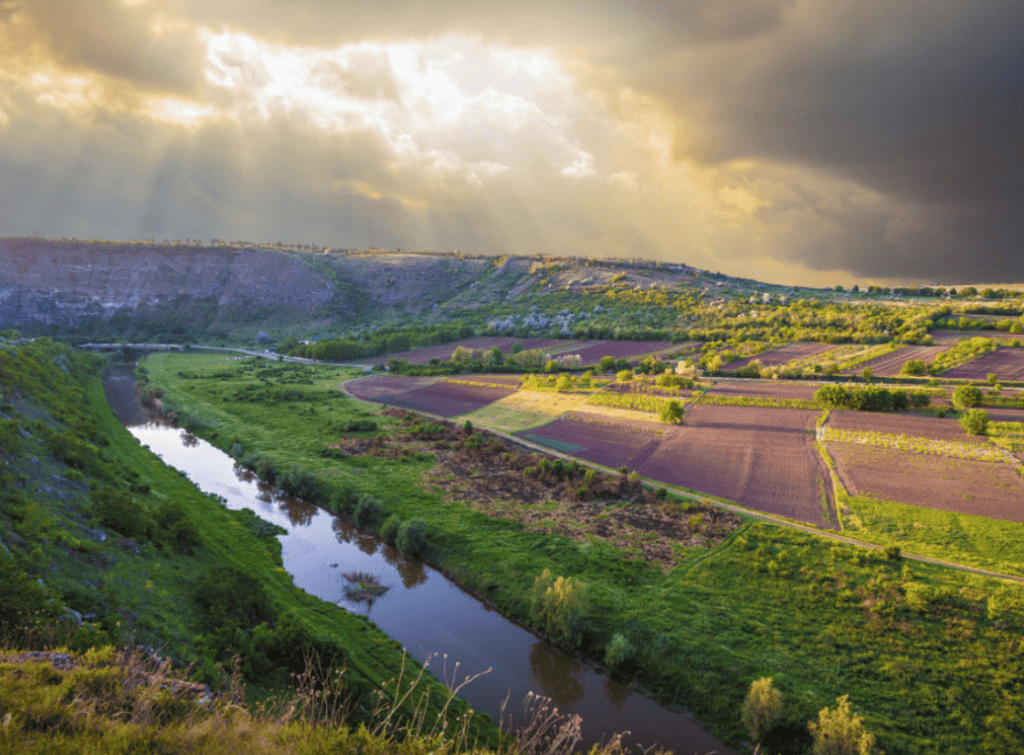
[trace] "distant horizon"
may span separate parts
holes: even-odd
[[[680,260],[668,261],[637,256],[629,257],[594,257],[544,252],[478,252],[456,249],[447,250],[415,248],[349,247],[311,243],[300,243],[280,241],[228,240],[213,238],[158,239],[148,238],[122,239],[81,238],[68,236],[52,237],[37,235],[0,235],[0,241],[18,240],[59,241],[88,243],[177,245],[209,248],[249,246],[273,250],[277,248],[305,251],[313,250],[327,252],[375,252],[391,254],[458,254],[468,257],[477,257],[562,258],[643,264],[680,265],[706,273],[773,286],[829,290],[841,285],[848,293],[850,286],[857,285],[863,290],[869,286],[949,288],[961,289],[965,287],[1024,290],[1024,280],[995,282],[991,281],[940,282],[917,279],[859,279],[843,276],[848,282],[819,284],[779,282],[702,268]]]

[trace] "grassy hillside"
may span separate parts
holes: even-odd
[[[63,645],[80,650],[99,644],[143,643],[182,666],[193,664],[193,677],[216,687],[225,686],[235,658],[253,697],[263,697],[303,670],[307,654],[316,653],[327,663],[345,664],[349,691],[355,700],[369,699],[384,682],[398,676],[406,660],[397,645],[365,620],[299,591],[283,569],[273,527],[247,512],[229,512],[141,446],[113,416],[102,391],[102,359],[46,340],[0,349],[0,575],[0,646],[27,648]],[[446,694],[443,686],[430,682],[430,714],[436,714]],[[474,731],[494,733],[485,720],[474,721]],[[466,712],[460,702],[453,715]]]
[[[521,523],[461,496],[439,493],[430,483],[435,457],[415,423],[343,396],[334,386],[349,373],[342,369],[280,364],[263,360],[227,361],[223,357],[162,354],[144,362],[149,378],[199,434],[269,475],[307,479],[307,489],[325,505],[352,510],[360,495],[369,494],[380,500],[383,512],[365,520],[375,528],[391,515],[401,521],[420,519],[426,524],[426,558],[496,604],[504,613],[560,636],[563,645],[604,663],[612,646],[633,648],[613,667],[616,677],[645,687],[666,704],[688,708],[729,742],[747,738],[738,716],[750,683],[770,675],[786,700],[782,717],[766,738],[770,751],[800,752],[810,745],[805,722],[846,693],[886,753],[1008,752],[1019,745],[1024,705],[1024,667],[1018,641],[1024,626],[1024,601],[1019,587],[871,552],[763,523],[747,522],[713,547],[676,547],[677,564],[663,569],[638,557],[640,541],[624,546],[574,530],[571,522],[556,526]],[[535,590],[545,571],[581,585],[582,602],[560,614],[537,603]],[[365,439],[362,453],[324,454],[325,446],[338,438]],[[349,432],[351,422],[376,422],[380,429]],[[551,508],[519,501],[517,509]],[[686,506],[668,498],[663,506]]]

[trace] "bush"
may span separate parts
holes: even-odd
[[[616,375],[616,381],[621,383],[625,383],[633,381],[634,373],[629,369],[624,369],[619,371]]]
[[[923,360],[915,359],[906,361],[901,368],[900,373],[902,375],[915,376],[924,375],[927,371],[927,365]]]
[[[380,538],[390,545],[395,545],[397,537],[402,521],[398,515],[392,514],[382,524],[379,532]]]
[[[396,544],[401,553],[408,558],[416,558],[422,555],[426,548],[426,541],[427,525],[423,519],[417,517],[402,523],[398,530]]]
[[[752,682],[742,708],[741,721],[748,731],[752,740],[757,743],[772,727],[776,721],[782,708],[782,697],[781,692],[772,686],[772,677],[758,679]]]
[[[572,577],[553,577],[549,569],[545,569],[535,580],[530,603],[530,617],[554,642],[576,648],[581,638],[582,619],[584,610],[584,584],[573,581]]]
[[[358,499],[353,510],[352,517],[356,525],[361,529],[368,529],[378,522],[384,513],[384,508],[379,500],[367,494],[363,494]]]
[[[200,534],[197,526],[180,504],[173,501],[166,501],[154,512],[153,519],[154,539],[161,541],[179,551],[189,553],[201,544]]]
[[[599,368],[602,372],[606,373],[612,371],[615,367],[615,358],[611,356],[605,356],[601,358],[599,364]]]
[[[636,649],[621,633],[615,633],[606,647],[604,658],[604,664],[608,669],[612,669],[633,657]]]
[[[572,390],[573,386],[573,378],[568,374],[562,374],[557,380],[555,386],[556,390],[560,392],[566,392]]]
[[[682,403],[676,400],[672,400],[663,405],[659,411],[659,418],[661,422],[671,424],[680,424],[683,420],[685,413],[684,408]]]
[[[123,490],[116,490],[112,488],[103,488],[91,494],[94,514],[100,521],[102,525],[127,537],[136,538],[145,534],[147,527],[145,512],[140,504]]]
[[[808,729],[813,739],[813,755],[872,755],[875,751],[875,737],[864,729],[862,718],[852,713],[847,695],[836,698],[837,707],[833,711],[826,707],[819,712],[818,722],[808,722]]]
[[[960,409],[971,408],[980,406],[983,398],[981,390],[975,386],[967,385],[960,385],[953,391],[952,398],[952,402],[956,408]]]
[[[972,409],[965,412],[960,418],[959,422],[964,431],[972,435],[984,435],[987,431],[989,420],[989,415],[985,410],[979,409]]]
[[[320,504],[325,502],[326,494],[323,483],[313,472],[293,466],[280,476],[278,484],[280,488],[285,494],[311,503]]]
[[[375,421],[369,420],[353,420],[348,422],[344,431],[349,433],[356,432],[373,432],[378,430],[378,425]]]
[[[254,464],[254,470],[257,476],[262,480],[270,484],[275,484],[277,480],[277,472],[275,462],[270,457],[259,457]]]

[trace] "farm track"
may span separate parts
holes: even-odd
[[[700,495],[694,492],[644,478],[646,484],[698,502],[775,525],[792,529],[808,534],[868,550],[883,551],[883,546],[865,542],[840,534],[826,531],[766,513]],[[906,559],[951,569],[988,578],[1001,579],[1024,585],[1024,577],[993,571],[920,555],[904,551],[900,555]],[[570,461],[574,461],[599,471],[613,473],[617,470],[563,453],[513,434],[488,428],[482,428],[497,436],[515,444],[546,455]],[[338,383],[339,391],[352,398],[357,398],[347,390],[346,384],[355,378]],[[449,419],[427,412],[418,412],[427,417],[438,420]]]

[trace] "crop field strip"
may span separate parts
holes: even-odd
[[[818,385],[803,384],[775,381],[766,381],[746,379],[717,380],[713,386],[705,391],[705,396],[736,396],[811,400]]]
[[[818,440],[828,442],[851,443],[882,448],[886,448],[908,453],[930,455],[997,463],[1019,464],[1019,460],[1011,454],[997,447],[972,443],[924,438],[907,435],[867,431],[841,430],[827,426],[819,433]]]
[[[858,372],[869,368],[876,377],[894,377],[898,376],[903,365],[910,360],[922,360],[927,364],[938,354],[947,349],[941,346],[904,346],[881,356],[849,366],[842,368],[846,372]]]
[[[1024,348],[1016,347],[1005,347],[981,356],[944,372],[943,377],[956,379],[977,380],[985,380],[988,374],[995,374],[998,380],[1005,381],[1019,381],[1024,380]]]
[[[675,345],[670,341],[600,341],[596,343],[590,343],[582,348],[573,348],[562,350],[559,355],[566,356],[576,354],[580,356],[584,365],[597,364],[604,356],[610,356],[616,359],[625,358],[625,359],[638,358],[664,351],[673,347]]]
[[[800,342],[790,344],[777,348],[768,350],[747,358],[740,359],[723,366],[723,371],[732,372],[746,366],[753,360],[759,360],[766,367],[779,366],[784,365],[794,360],[805,360],[814,356],[824,353],[835,347],[829,344]]]
[[[905,435],[926,439],[955,441],[965,444],[986,445],[984,438],[967,434],[956,419],[942,418],[910,413],[861,412],[846,410],[833,410],[830,414],[828,424],[832,429]]]
[[[828,442],[827,447],[835,462],[840,479],[852,496],[864,495],[878,499],[966,514],[1024,523],[1024,480],[1011,465],[928,455],[921,455],[850,443]]]
[[[446,417],[456,416],[477,410],[516,391],[515,386],[498,383],[490,383],[486,385],[467,385],[465,380],[461,384],[443,380],[432,379],[424,385],[424,379],[399,376],[372,376],[353,381],[348,384],[349,391],[357,398],[416,411],[424,411]],[[403,390],[394,390],[389,385],[396,381],[402,386],[410,386]]]
[[[486,350],[496,347],[506,354],[511,352],[513,344],[520,343],[524,350],[543,348],[554,351],[563,346],[570,347],[579,342],[569,340],[545,338],[521,338],[490,336],[480,336],[437,345],[426,346],[406,351],[357,360],[351,363],[370,365],[386,362],[390,358],[403,359],[413,364],[427,364],[430,360],[435,358],[445,361],[451,358],[453,351],[458,347]]]

